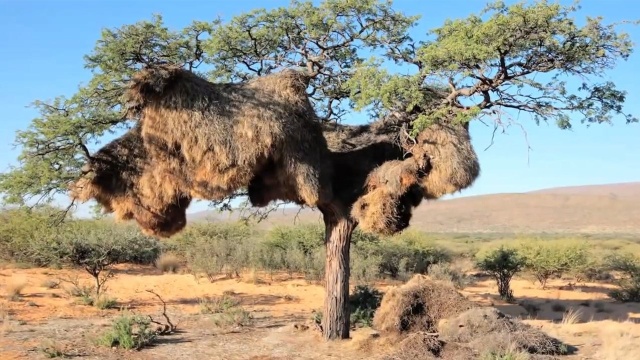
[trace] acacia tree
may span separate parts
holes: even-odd
[[[612,83],[600,81],[601,76],[631,54],[632,44],[626,35],[595,17],[579,27],[570,16],[577,9],[543,2],[507,6],[500,2],[489,5],[481,14],[450,21],[428,33],[426,39],[414,40],[407,33],[419,18],[395,12],[390,2],[342,0],[327,0],[317,6],[307,2],[292,2],[288,8],[252,11],[227,21],[195,22],[179,32],[164,27],[161,17],[104,31],[93,52],[84,58],[94,77],[72,97],[34,103],[41,113],[25,131],[18,132],[17,143],[21,146],[20,165],[1,175],[0,186],[5,202],[23,204],[31,196],[45,202],[66,191],[68,184],[78,177],[91,149],[104,134],[132,124],[123,111],[122,95],[129,78],[142,67],[166,62],[179,64],[214,81],[243,81],[291,67],[303,67],[309,79],[308,93],[322,123],[334,166],[339,169],[340,185],[334,187],[334,202],[320,206],[326,226],[326,295],[322,329],[326,339],[349,337],[348,291],[350,237],[358,223],[363,227],[371,206],[362,200],[377,188],[396,186],[393,200],[390,208],[380,208],[383,218],[394,218],[395,223],[381,226],[392,234],[408,226],[411,209],[423,198],[433,199],[470,185],[480,172],[472,149],[449,144],[448,153],[439,151],[442,142],[424,151],[430,140],[428,131],[453,131],[456,139],[468,144],[468,122],[475,119],[491,119],[497,129],[514,121],[508,118],[509,109],[531,114],[535,122],[554,120],[562,130],[571,127],[573,122],[594,123],[612,122],[617,115],[629,123],[638,119],[621,111],[626,95]],[[352,110],[368,110],[373,122],[358,126],[344,125],[340,120]],[[439,171],[447,184],[441,190],[428,178]],[[392,62],[403,71],[391,73],[381,65]],[[574,89],[566,82],[574,78],[583,82]],[[464,157],[460,163],[450,163],[455,157]],[[415,187],[417,179],[427,179]],[[245,195],[243,188],[235,196]]]

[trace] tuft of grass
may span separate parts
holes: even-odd
[[[41,286],[48,289],[56,289],[59,287],[60,283],[60,281],[50,280],[52,279],[48,279],[44,281],[43,282]]]
[[[172,253],[162,253],[155,262],[155,267],[162,271],[164,273],[177,273],[183,261],[176,255]]]
[[[236,306],[227,309],[222,312],[215,314],[212,318],[213,323],[215,326],[224,328],[227,327],[239,327],[250,326],[253,322],[253,317],[250,312],[247,311],[240,306]]]
[[[44,344],[41,346],[40,351],[48,358],[64,358],[67,356],[64,351],[63,347],[54,341],[52,340],[46,340]]]
[[[107,297],[106,295],[102,295],[96,299],[93,303],[94,306],[101,310],[105,310],[115,308],[117,304],[117,303],[116,299]]]
[[[569,325],[583,323],[584,321],[583,312],[580,308],[576,309],[572,308],[570,309],[564,313],[561,323],[564,325]]]
[[[6,286],[7,296],[10,301],[19,301],[22,295],[22,292],[27,285],[27,281],[22,278],[17,279],[12,279]]]
[[[226,311],[239,305],[240,304],[239,300],[228,295],[224,295],[220,297],[206,297],[199,299],[200,311],[201,314],[215,314],[222,313]]]
[[[566,310],[566,306],[560,303],[556,302],[557,303],[553,303],[551,307],[552,311],[557,312],[565,312]]]

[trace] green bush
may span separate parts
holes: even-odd
[[[518,252],[525,258],[525,271],[534,276],[544,290],[549,279],[556,277],[560,277],[564,274],[569,273],[580,273],[586,270],[585,265],[589,264],[590,255],[586,243],[582,242],[564,241],[535,240],[525,242],[519,247]]]
[[[98,344],[109,347],[119,347],[125,349],[134,349],[138,350],[149,345],[156,339],[157,335],[151,328],[151,323],[150,318],[142,315],[134,315],[124,314],[115,319],[111,328],[98,340]]]
[[[501,247],[482,255],[479,255],[476,261],[476,265],[479,269],[488,273],[496,280],[501,298],[511,302],[514,298],[513,293],[510,287],[510,282],[514,275],[522,270],[526,263],[516,250],[501,246]]]
[[[640,302],[640,259],[639,257],[629,253],[623,253],[621,254],[614,254],[606,257],[606,262],[610,270],[621,273],[624,276],[616,282],[620,288],[609,292],[609,296],[617,301],[626,302]]]
[[[350,323],[352,326],[371,327],[375,313],[380,305],[383,294],[376,289],[368,286],[356,286],[353,292],[349,297],[350,315]]]

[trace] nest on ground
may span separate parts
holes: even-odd
[[[388,290],[383,297],[380,306],[376,311],[373,321],[373,327],[382,332],[394,334],[403,334],[423,331],[428,332],[435,332],[438,322],[442,319],[452,317],[474,307],[474,304],[461,295],[451,284],[443,282],[431,280],[422,275],[415,275],[405,284]]]
[[[191,199],[222,200],[239,190],[246,189],[253,206],[264,206],[277,199],[312,206],[330,201],[332,197],[332,171],[326,141],[322,134],[322,129],[306,93],[307,79],[304,74],[290,70],[257,78],[243,83],[215,84],[177,66],[157,65],[136,73],[125,93],[127,116],[140,118],[136,132],[131,132],[101,149],[88,163],[88,173],[99,180],[83,177],[74,186],[92,184],[91,190],[81,191],[80,200],[95,198],[108,212],[113,211],[122,219],[134,218],[145,231],[168,237],[182,228],[184,213],[175,209],[175,204],[188,206]],[[138,205],[157,212],[157,216],[175,221],[175,229],[166,229],[136,213]],[[119,168],[127,168],[123,176]]]
[[[472,146],[467,125],[434,124],[422,131],[416,138],[416,143],[409,148],[411,157],[403,160],[386,161],[370,173],[365,182],[364,192],[355,202],[351,210],[351,216],[360,224],[362,231],[385,235],[396,234],[409,226],[413,209],[419,205],[423,199],[436,199],[463,189],[471,185],[479,175],[480,168],[477,156]]]
[[[440,337],[444,342],[464,345],[477,351],[500,354],[510,351],[518,351],[531,354],[546,355],[565,355],[572,351],[569,347],[558,340],[545,334],[541,331],[516,319],[509,317],[496,309],[487,307],[471,309],[460,314],[456,317],[442,320],[438,327]]]
[[[430,280],[422,275],[416,275],[408,283],[386,292],[379,307],[374,316],[374,328],[395,339],[398,345],[382,358],[388,360],[437,359],[479,359],[490,355],[501,356],[517,353],[531,354],[531,359],[544,359],[550,356],[569,354],[574,349],[547,335],[533,327],[506,315],[494,308],[477,306],[464,298],[450,285]]]
[[[186,210],[192,200],[189,194],[183,192],[171,181],[165,181],[167,176],[158,176],[159,168],[152,165],[142,141],[140,127],[136,126],[119,138],[108,143],[93,155],[90,163],[83,168],[84,175],[70,186],[71,196],[81,201],[95,199],[103,208],[105,213],[113,212],[117,220],[135,220],[148,235],[169,236],[183,229],[186,225]],[[161,197],[161,202],[155,197]]]

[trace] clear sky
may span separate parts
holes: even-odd
[[[19,150],[12,147],[16,130],[26,128],[37,113],[26,106],[36,99],[47,100],[60,95],[72,96],[79,84],[88,81],[90,74],[83,66],[83,56],[91,51],[103,28],[112,28],[150,18],[153,13],[161,13],[170,28],[182,28],[194,20],[211,20],[219,16],[225,19],[254,8],[286,6],[289,0],[254,1],[250,0],[235,1],[101,0],[88,1],[72,0],[0,0],[0,100],[3,106],[0,124],[0,172],[5,172],[10,164],[15,164]],[[521,118],[532,150],[528,152],[524,134],[521,128],[510,128],[507,134],[498,134],[492,147],[485,151],[491,140],[492,129],[477,122],[472,123],[471,134],[482,165],[482,174],[474,185],[457,196],[507,192],[524,192],[548,187],[640,181],[640,124],[625,125],[623,121],[611,125],[596,125],[589,128],[578,123],[572,131],[561,131],[553,124],[537,126],[525,118]],[[423,18],[412,32],[417,38],[428,29],[438,26],[447,18],[464,17],[481,9],[487,2],[483,0],[426,1],[422,0],[394,0],[395,8],[409,15],[420,14]],[[622,62],[609,75],[609,79],[628,92],[626,111],[640,116],[640,48],[626,62]],[[606,22],[633,20],[637,0],[583,0],[579,16],[582,20],[586,16],[603,16]],[[624,26],[624,30],[630,33],[633,41],[640,45],[640,27]],[[203,209],[203,204],[191,208],[189,212]]]

